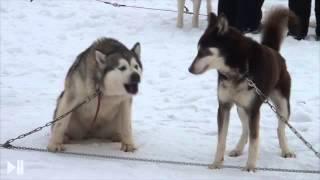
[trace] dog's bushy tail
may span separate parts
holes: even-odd
[[[279,52],[282,41],[286,35],[287,34],[287,30],[290,25],[291,29],[297,29],[298,25],[298,19],[294,13],[288,9],[283,7],[279,7],[271,10],[265,20],[263,24],[262,39],[261,44],[265,45]]]

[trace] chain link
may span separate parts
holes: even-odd
[[[42,130],[44,128],[52,125],[59,121],[74,111],[79,108],[83,105],[89,103],[92,99],[96,98],[100,93],[101,95],[101,91],[97,90],[96,91],[96,92],[90,96],[89,96],[83,101],[72,108],[72,109],[65,113],[61,115],[52,121],[49,122],[42,126],[36,128],[28,132],[18,136],[15,138],[10,139],[5,142],[2,146],[3,147],[8,148],[12,147],[11,143],[19,139],[21,139],[25,138],[25,137],[35,133]]]
[[[60,154],[79,156],[79,157],[88,158],[86,157],[95,158],[101,158],[114,160],[133,161],[149,163],[162,164],[178,165],[183,166],[191,166],[204,167],[208,167],[209,165],[210,164],[196,162],[192,162],[176,161],[168,160],[154,159],[148,158],[126,157],[122,156],[106,155],[99,154],[81,153],[64,151],[62,152],[56,152]],[[257,167],[256,170],[266,171],[277,172],[297,173],[316,174],[320,174],[320,170],[308,170],[294,169],[272,168]],[[29,151],[44,152],[48,152],[48,150],[46,149],[40,148],[36,148],[17,146],[12,146],[8,149],[15,150]],[[232,169],[241,169],[241,170],[245,167],[240,166],[228,165],[224,165],[223,168]],[[4,147],[1,145],[0,143],[0,147]]]
[[[154,8],[138,6],[127,5],[123,4],[115,3],[110,2],[101,0],[97,0],[95,1],[101,2],[105,4],[110,5],[114,7],[125,7],[139,9],[152,10],[157,11],[174,12],[178,12],[175,10],[166,9]],[[184,13],[187,14],[195,14],[189,10],[185,5],[184,8]],[[201,16],[206,16],[208,15],[202,14],[198,14]]]
[[[297,137],[312,151],[313,151],[316,156],[320,159],[320,153],[316,151],[312,144],[307,141],[285,118],[280,114],[275,106],[269,101],[267,96],[261,91],[251,79],[247,78],[248,85],[253,88],[254,88],[256,92],[264,103],[266,103],[271,109],[279,118],[282,122],[284,122]]]

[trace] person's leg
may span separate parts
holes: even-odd
[[[289,8],[298,16],[299,20],[299,31],[297,32],[291,28],[289,26],[289,34],[293,35],[294,37],[298,39],[304,39],[308,32],[309,22],[311,7],[311,0],[289,0]]]
[[[315,7],[316,23],[316,35],[318,40],[320,40],[320,0],[315,0]]]
[[[264,0],[240,0],[242,1],[238,2],[237,9],[237,13],[236,18],[237,16],[236,23],[236,27],[242,31],[243,32],[250,32],[258,30],[262,16],[262,12],[261,8],[263,4]]]
[[[248,28],[247,26],[250,16],[251,16],[249,11],[248,11],[250,4],[249,0],[237,0],[237,4],[235,1],[236,7],[236,13],[235,17],[236,17],[235,27],[239,29],[242,32],[246,32]]]
[[[218,5],[218,15],[224,14],[226,17],[230,26],[235,26],[235,20],[236,14],[235,15],[236,10],[235,12],[236,3],[234,1],[236,0],[219,0]]]
[[[249,20],[250,20],[247,25],[251,32],[252,31],[257,31],[259,28],[261,23],[262,15],[262,6],[264,2],[264,0],[251,0],[250,4],[251,3],[252,4],[251,8],[253,8],[248,10],[253,13],[249,16]]]

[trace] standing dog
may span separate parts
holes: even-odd
[[[209,168],[221,168],[223,164],[229,120],[230,109],[235,103],[242,125],[242,134],[239,141],[234,150],[231,151],[229,155],[235,157],[241,155],[249,136],[249,154],[245,170],[250,171],[255,171],[257,156],[258,156],[260,109],[263,102],[252,87],[248,86],[247,78],[251,79],[264,94],[269,97],[276,107],[278,112],[283,116],[286,121],[289,119],[290,109],[290,102],[289,104],[291,80],[285,63],[285,59],[279,54],[280,45],[283,39],[288,23],[292,22],[296,18],[289,10],[282,8],[277,8],[270,13],[266,20],[262,36],[262,44],[260,44],[242,34],[234,28],[228,26],[228,22],[224,16],[216,16],[213,12],[210,16],[209,24],[205,32],[199,40],[198,49],[198,53],[189,70],[192,74],[201,74],[210,69],[216,69],[218,72],[218,99],[219,103],[217,120],[218,124],[218,142],[216,154],[214,162]],[[279,118],[278,123],[278,138],[283,157],[290,158],[296,155],[289,150],[285,133],[285,124]]]
[[[199,25],[199,13],[201,2],[201,0],[193,0],[193,13],[192,26],[194,27],[198,27]],[[184,12],[185,0],[178,0],[178,9],[177,26],[178,28],[182,28],[183,26],[183,16]],[[212,9],[211,0],[207,0],[207,10],[208,16],[211,13]]]
[[[135,150],[132,134],[131,117],[132,96],[138,93],[138,85],[140,81],[142,73],[142,65],[140,61],[140,44],[137,42],[131,50],[127,49],[123,44],[116,40],[105,38],[101,38],[96,41],[88,48],[78,56],[66,76],[64,89],[57,101],[57,106],[54,115],[55,118],[65,113],[85,99],[87,96],[91,95],[98,89],[102,92],[101,103],[101,109],[96,119],[94,119],[95,113],[97,109],[97,98],[84,105],[52,126],[52,132],[48,147],[48,151],[61,151],[64,149],[63,145],[69,139],[100,138],[121,141],[121,150],[126,152]]]

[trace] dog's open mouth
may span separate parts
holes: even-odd
[[[126,90],[129,94],[134,94],[134,95],[138,93],[138,84],[136,83],[132,83],[134,84],[125,84],[124,86]]]

